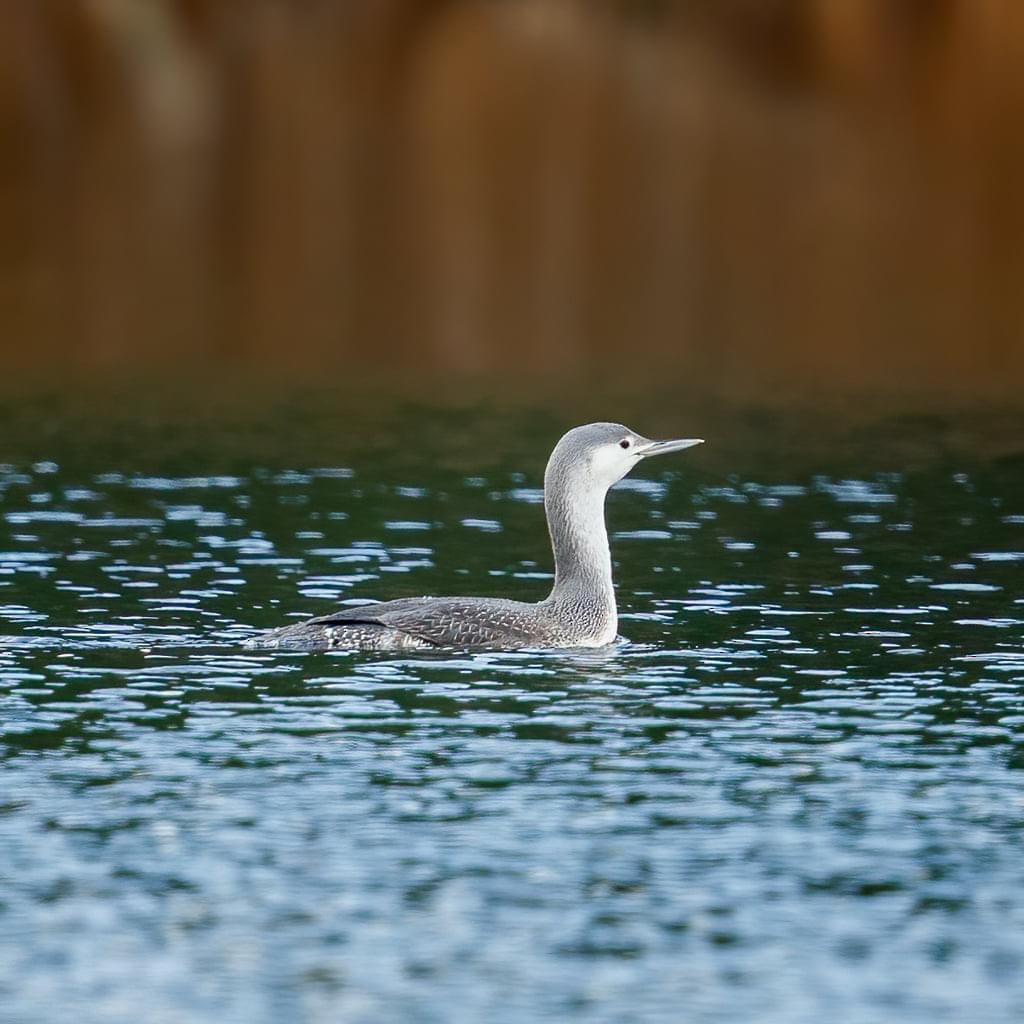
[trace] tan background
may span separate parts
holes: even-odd
[[[622,0],[374,0],[283,2],[260,0],[10,0],[0,11],[0,341],[8,381],[23,372],[208,371],[310,375],[394,371],[565,377],[626,373],[692,380],[723,393],[782,388],[814,393],[934,391],[970,398],[1015,394],[1024,375],[1024,7],[1016,0]]]

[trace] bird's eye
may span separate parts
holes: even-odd
[[[628,439],[623,439],[619,442],[619,446],[623,449],[629,449],[631,445],[631,441],[627,438]]]

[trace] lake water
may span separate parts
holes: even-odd
[[[250,653],[240,645],[252,632],[349,601],[435,592],[542,597],[551,570],[538,489],[548,448],[566,422],[505,412],[500,432],[480,425],[487,414],[397,411],[383,425],[339,417],[314,452],[294,419],[281,418],[250,437],[203,429],[43,428],[5,439],[0,476],[0,1013],[3,1024],[50,1022],[633,1022],[1015,1022],[1024,1019],[1024,482],[1021,459],[943,454],[909,470],[897,448],[877,450],[871,469],[828,457],[729,461],[707,449],[649,463],[612,493],[608,508],[624,641],[606,650],[569,653],[383,655]]]

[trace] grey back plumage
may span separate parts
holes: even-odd
[[[312,621],[327,626],[372,625],[400,631],[431,645],[460,647],[487,646],[497,636],[505,638],[508,644],[518,646],[531,645],[539,639],[553,640],[556,624],[553,617],[541,613],[536,605],[499,598],[425,598],[403,599],[375,604],[354,606]]]

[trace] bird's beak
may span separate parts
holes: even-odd
[[[679,439],[675,440],[657,440],[645,442],[636,449],[638,456],[645,457],[671,453],[683,450],[704,443],[703,439]]]

